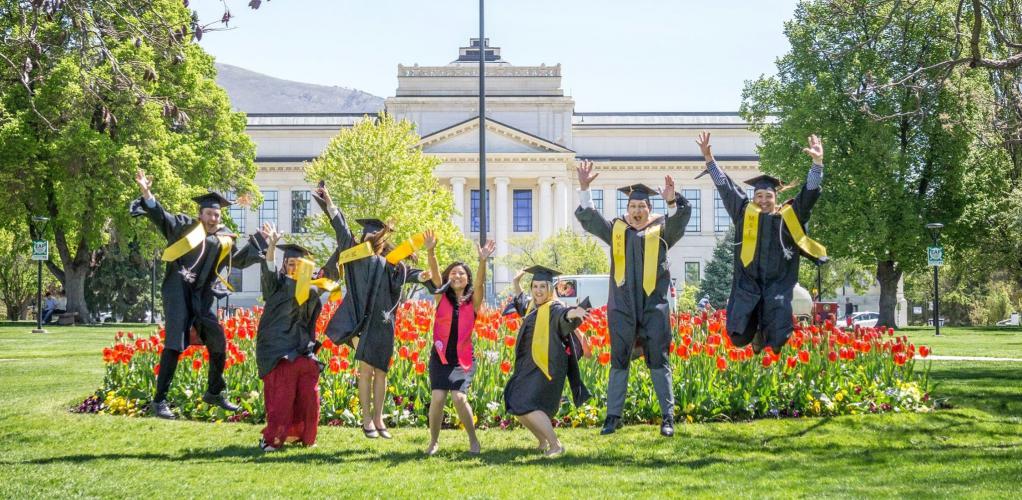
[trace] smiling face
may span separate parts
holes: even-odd
[[[777,198],[776,194],[773,190],[763,189],[755,190],[753,201],[764,213],[772,213],[775,211]]]
[[[462,263],[455,263],[449,267],[445,276],[443,276],[443,281],[449,281],[451,288],[455,293],[458,296],[462,295],[467,287],[471,285],[471,277],[467,268]]]
[[[633,224],[643,225],[649,220],[650,210],[649,202],[642,200],[629,200],[627,206],[628,216]]]
[[[298,264],[298,259],[291,257],[293,258],[286,258],[284,261],[284,268],[287,275],[288,276],[294,277]]]
[[[547,281],[541,281],[533,279],[531,286],[531,294],[534,301],[537,306],[541,305],[549,301],[553,298],[553,288],[551,283]]]
[[[218,208],[201,208],[199,215],[199,219],[207,233],[214,233],[221,224],[221,210]]]

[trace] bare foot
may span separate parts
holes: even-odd
[[[425,451],[426,456],[431,456],[435,455],[438,451],[439,445],[438,447],[438,443],[434,442],[429,445]]]
[[[537,448],[538,451],[542,452],[546,451],[549,447],[550,446],[548,442],[544,440],[540,440],[538,445]]]
[[[566,450],[566,448],[560,445],[558,446],[551,446],[551,448],[544,453],[545,458],[556,458],[564,454]]]
[[[480,454],[481,450],[481,448],[480,443],[476,442],[472,443],[470,443],[470,447],[468,453],[472,455],[476,455]]]

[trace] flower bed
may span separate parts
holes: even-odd
[[[751,347],[735,348],[723,330],[724,316],[721,310],[711,316],[682,313],[671,317],[674,340],[671,347],[677,418],[691,422],[764,418],[928,411],[935,406],[929,394],[928,361],[920,374],[916,369],[916,360],[930,355],[927,346],[915,346],[889,328],[858,328],[846,331],[832,325],[798,325],[782,352],[753,355]],[[208,355],[204,347],[189,347],[183,354],[168,398],[182,417],[196,420],[262,422],[265,412],[255,360],[255,337],[261,308],[255,307],[222,320],[228,340],[226,377],[230,399],[244,409],[234,415],[201,402],[206,382]],[[426,426],[430,393],[427,369],[431,339],[433,307],[427,300],[404,303],[396,316],[396,350],[390,370],[386,417],[388,426]],[[102,351],[107,371],[101,388],[75,410],[140,416],[154,391],[163,334],[142,335],[118,331],[113,344]],[[475,330],[476,373],[468,396],[480,427],[508,427],[512,421],[503,408],[502,392],[511,370],[520,317],[501,317],[495,309],[481,312]],[[321,334],[337,304],[327,304],[316,328],[325,345],[318,355],[325,367],[320,380],[322,424],[354,426],[360,423],[353,348],[335,345]],[[557,425],[597,426],[604,417],[610,349],[605,309],[598,309],[580,329],[592,346],[593,356],[581,362],[581,375],[595,398],[579,409],[565,402],[555,420]],[[646,366],[641,358],[633,363],[624,417],[625,422],[656,422],[661,417]],[[447,420],[452,425],[458,421],[452,406],[448,405]]]

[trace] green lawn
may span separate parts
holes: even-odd
[[[898,331],[898,335],[903,334],[908,336],[910,340],[918,345],[927,345],[934,349],[934,355],[992,357],[1022,359],[1022,328],[1012,327],[1002,328],[990,327],[986,328],[974,327],[941,327],[941,336],[935,336],[933,327],[909,327]]]
[[[322,428],[318,447],[264,455],[255,448],[259,427],[245,424],[211,424],[71,414],[65,408],[98,387],[104,370],[98,353],[117,328],[55,328],[47,335],[33,335],[20,326],[0,329],[0,497],[256,497],[310,495],[336,497],[599,497],[659,493],[670,496],[755,497],[830,496],[931,496],[1016,497],[1022,493],[1022,363],[933,362],[931,374],[940,383],[936,396],[949,399],[954,408],[933,413],[689,425],[680,427],[674,440],[661,439],[653,426],[632,426],[606,439],[593,430],[563,430],[559,433],[570,452],[555,462],[543,459],[530,449],[534,443],[526,431],[486,431],[481,437],[485,453],[472,459],[464,455],[464,434],[445,430],[440,455],[429,459],[422,457],[427,431],[396,429],[394,441],[366,441],[357,429]],[[985,345],[1001,334],[983,334]]]

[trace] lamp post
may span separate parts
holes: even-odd
[[[933,320],[935,328],[935,335],[939,337],[940,333],[939,304],[939,284],[938,269],[942,262],[943,254],[939,243],[940,237],[940,232],[943,227],[943,223],[929,223],[925,225],[929,231],[933,240],[933,246],[928,251],[928,262],[933,268],[933,289],[934,293],[933,314]]]
[[[151,277],[150,300],[150,324],[156,324],[155,313],[155,295],[156,285],[157,267],[160,261],[159,256],[159,252],[157,249],[154,253],[154,258],[152,262]]]
[[[478,215],[479,217],[480,247],[485,246],[487,239],[487,188],[486,171],[485,118],[486,114],[485,101],[485,55],[486,42],[484,28],[484,0],[479,0],[479,36],[478,45],[479,63],[478,67],[479,87],[479,205]],[[488,300],[491,293],[489,283],[483,284]],[[487,281],[492,281],[493,273],[489,272]]]
[[[42,327],[42,293],[41,289],[42,269],[42,263],[48,256],[48,243],[46,247],[45,255],[38,255],[33,247],[33,259],[37,261],[37,301],[36,306],[37,326],[32,333],[47,333]],[[41,239],[45,231],[49,218],[42,216],[34,216],[30,219],[35,223],[40,223],[43,225],[37,229],[37,236]],[[32,245],[35,246],[35,240]]]

